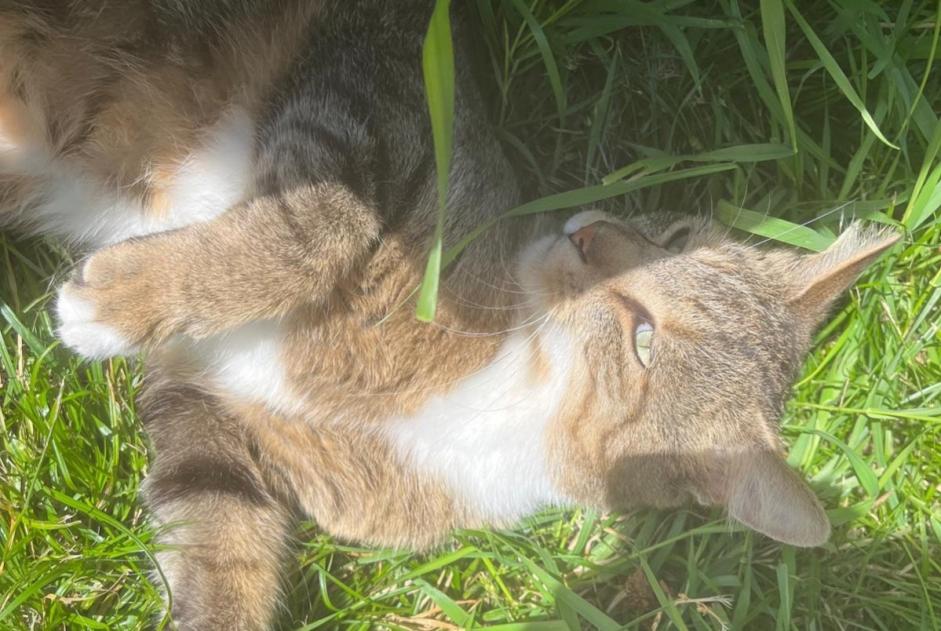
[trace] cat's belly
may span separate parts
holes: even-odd
[[[571,342],[564,334],[544,329],[541,335],[519,332],[511,334],[487,366],[464,377],[447,392],[430,399],[412,415],[388,419],[382,432],[402,461],[418,475],[431,477],[443,483],[453,496],[474,515],[491,524],[511,523],[547,505],[563,505],[569,502],[558,490],[549,465],[548,440],[549,427],[562,402],[571,370]],[[533,360],[537,352],[547,360],[546,374],[535,374]]]
[[[237,401],[261,404],[274,411],[287,414],[295,414],[303,410],[303,401],[290,387],[282,354],[284,332],[281,324],[274,320],[261,320],[244,325],[224,334],[215,335],[205,339],[185,342],[186,351],[201,370],[211,385]]]
[[[141,174],[141,178],[154,181],[153,194],[147,206],[118,190],[109,190],[82,173],[80,162],[53,158],[47,148],[12,135],[0,125],[0,179],[12,180],[21,176],[30,185],[19,187],[25,192],[12,198],[4,197],[4,203],[14,207],[0,210],[32,232],[51,235],[86,247],[97,248],[130,238],[181,227],[210,219],[243,200],[250,194],[254,156],[254,127],[248,113],[235,107],[209,129],[202,144],[176,163],[155,168],[162,175]]]
[[[510,523],[548,504],[569,504],[567,498],[557,489],[548,459],[548,429],[562,402],[570,372],[571,343],[565,335],[544,330],[537,343],[531,334],[516,333],[509,337],[488,365],[461,378],[446,391],[431,397],[412,413],[381,419],[370,439],[382,441],[409,474],[439,484],[465,509],[487,523]],[[224,396],[238,402],[259,404],[288,418],[309,417],[314,402],[306,400],[293,388],[287,370],[284,324],[274,320],[264,320],[245,325],[228,333],[185,343],[186,350],[201,368],[203,379]],[[322,472],[302,464],[294,472],[299,487],[309,486]],[[534,374],[534,356],[537,352],[548,362],[545,374]]]

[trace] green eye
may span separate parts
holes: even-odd
[[[634,335],[634,347],[636,356],[642,365],[647,368],[652,359],[652,352],[651,348],[654,330],[652,325],[648,322],[641,320],[635,328]]]

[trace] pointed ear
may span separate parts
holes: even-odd
[[[830,523],[819,502],[810,488],[786,463],[779,455],[771,452],[757,452],[737,456],[727,469],[725,498],[729,514],[741,523],[778,541],[801,547],[820,546],[828,540],[830,533]]]
[[[886,250],[899,240],[898,233],[883,228],[869,229],[863,228],[859,222],[854,222],[831,246],[821,253],[803,257],[797,268],[796,292],[788,302],[798,314],[814,324],[825,316],[830,306],[845,290],[849,288],[859,275]]]

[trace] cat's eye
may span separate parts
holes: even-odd
[[[685,248],[689,239],[690,233],[690,227],[681,227],[671,234],[662,247],[668,251],[676,254],[681,253]]]
[[[636,326],[634,332],[634,349],[638,360],[646,369],[652,360],[652,345],[654,329],[648,321],[640,320]]]

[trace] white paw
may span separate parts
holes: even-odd
[[[566,235],[572,235],[580,229],[599,221],[606,221],[614,223],[620,222],[607,213],[597,210],[587,210],[578,213],[569,218],[566,222],[562,232]]]
[[[63,343],[80,355],[89,359],[103,359],[116,356],[131,355],[137,351],[136,347],[113,327],[95,320],[95,304],[82,297],[68,283],[59,289],[55,310],[59,324],[57,332]]]

